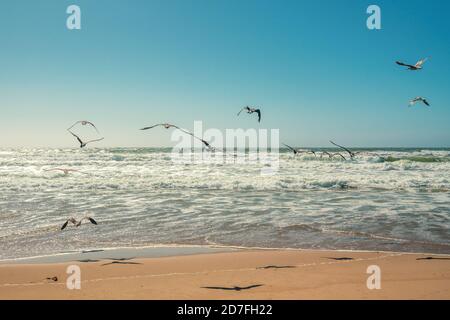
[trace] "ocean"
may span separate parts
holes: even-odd
[[[296,156],[286,150],[280,150],[278,170],[270,175],[261,174],[263,163],[235,161],[219,162],[174,162],[169,148],[49,149],[37,148],[33,149],[0,149],[0,260],[53,255],[92,249],[170,246],[207,246],[230,247],[366,250],[439,253],[450,254],[450,149],[358,149],[363,152],[353,160],[321,158],[308,153]],[[86,215],[92,216],[98,223],[97,227],[87,222],[78,228],[71,225],[61,232],[60,227],[70,217],[80,218]],[[77,169],[73,172],[45,171],[55,167]]]

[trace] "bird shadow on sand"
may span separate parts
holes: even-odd
[[[288,266],[290,265],[285,266],[269,265],[267,266],[258,267],[255,269],[283,269],[292,268],[296,268],[296,266]]]
[[[418,258],[415,260],[450,260],[450,258],[438,257],[426,257],[422,258]]]
[[[137,265],[142,265],[142,263],[127,261],[114,261],[107,263],[101,265],[104,266],[115,264],[120,264]]]
[[[120,264],[137,265],[141,265],[142,263],[130,261],[128,260],[132,260],[136,258],[132,257],[133,258],[109,258],[105,260],[113,260],[110,262],[102,264],[102,266],[110,265],[115,264]]]
[[[256,285],[252,285],[245,287],[241,287],[237,286],[231,287],[218,287],[212,286],[202,287],[200,288],[215,290],[235,291],[240,291],[247,290],[263,286],[263,284],[254,284]]]
[[[323,257],[326,259],[341,261],[345,261],[354,260],[354,258],[348,257]]]

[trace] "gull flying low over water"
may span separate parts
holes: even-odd
[[[75,122],[72,126],[67,129],[68,130],[72,129],[75,125],[79,124],[84,125],[82,126],[88,125],[92,126],[97,132],[98,134],[99,132],[97,128],[92,122],[84,120],[79,121]]]
[[[83,148],[87,146],[87,144],[94,142],[100,141],[104,139],[103,137],[98,139],[91,140],[84,142],[78,137],[80,136],[78,136],[69,130],[68,130],[78,141],[80,144],[80,148]]]
[[[320,156],[321,159],[323,155],[324,154],[328,155],[330,159],[336,156],[338,156],[344,159],[345,161],[346,159],[343,155],[338,152],[334,153],[331,153],[327,151],[323,150],[321,155]]]
[[[76,226],[77,227],[81,226],[82,222],[85,220],[87,220],[91,222],[92,224],[97,225],[97,222],[92,218],[87,216],[85,217],[84,217],[78,221],[74,218],[70,218],[62,225],[61,230],[64,230],[67,226],[69,222]]]
[[[419,102],[421,102],[425,104],[426,106],[430,106],[429,102],[424,98],[422,97],[417,97],[413,99],[409,102],[409,105],[410,107],[414,105]]]
[[[426,60],[428,60],[428,58],[425,58],[420,60],[414,65],[408,64],[398,61],[396,61],[396,64],[407,67],[408,70],[417,71],[415,70],[420,70],[424,67],[422,67]]]
[[[295,154],[293,155],[297,155],[299,153],[303,152],[307,153],[311,153],[315,155],[316,157],[316,152],[313,150],[308,150],[296,149],[288,145],[283,143],[284,147],[285,146],[289,149]]]
[[[258,122],[260,122],[261,118],[261,113],[260,109],[256,108],[252,108],[248,106],[247,106],[243,108],[242,108],[237,115],[239,116],[241,112],[245,110],[248,114],[251,114],[256,112],[258,115]]]
[[[350,158],[354,158],[356,155],[357,154],[353,152],[347,148],[337,144],[330,140],[330,144],[331,143],[336,146],[344,150],[348,153],[349,153],[350,157]]]
[[[298,149],[296,149],[290,146],[283,143],[284,147],[285,146],[292,151],[293,151],[294,155],[296,155],[301,151]]]
[[[164,127],[165,129],[174,128],[175,128],[189,135],[190,135],[196,139],[197,139],[203,143],[209,150],[214,150],[214,148],[206,141],[196,136],[192,133],[181,128],[175,125],[168,123],[160,123],[162,124],[157,124],[139,129],[142,130],[147,130],[160,126]]]

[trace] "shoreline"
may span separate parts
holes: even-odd
[[[183,300],[204,299],[418,299],[450,299],[450,255],[384,252],[364,252],[333,250],[260,250],[251,249],[222,252],[196,253],[191,254],[146,258],[110,256],[104,259],[89,258],[82,261],[34,264],[0,264],[0,299],[179,299]],[[72,265],[79,266],[81,273],[81,290],[69,290],[66,285],[66,281],[69,276],[66,269]],[[379,266],[381,273],[381,290],[371,290],[367,288],[368,266]]]
[[[0,259],[0,266],[5,265],[49,264],[60,263],[66,263],[79,260],[90,259],[104,260],[110,258],[121,258],[146,259],[183,256],[229,252],[248,251],[283,251],[306,252],[310,251],[319,252],[368,253],[401,254],[439,256],[445,257],[450,255],[450,253],[418,252],[402,251],[371,250],[357,249],[330,249],[288,248],[279,248],[233,246],[217,245],[165,245],[161,244],[157,245],[134,247],[114,247],[83,249],[77,251],[63,252],[25,257]]]

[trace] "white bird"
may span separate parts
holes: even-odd
[[[169,123],[160,123],[162,124],[157,124],[139,129],[142,130],[147,130],[160,126],[164,127],[165,129],[174,128],[175,128],[201,141],[209,150],[213,150],[214,148],[206,141],[196,136],[190,132],[180,128],[180,127],[177,126]]]
[[[409,102],[409,105],[410,107],[414,105],[419,102],[421,102],[425,104],[426,106],[430,106],[429,102],[424,98],[422,97],[417,97],[413,99]]]
[[[424,62],[428,60],[428,58],[425,58],[420,60],[414,65],[408,64],[398,61],[395,62],[399,65],[408,67],[408,70],[416,71],[417,70],[421,70],[424,63]]]
[[[61,230],[64,230],[67,226],[70,221],[76,227],[82,226],[81,225],[84,220],[87,220],[91,222],[92,224],[97,225],[97,222],[92,218],[87,216],[85,217],[84,217],[78,221],[76,219],[72,217],[70,218],[62,225]]]
[[[72,129],[75,125],[79,124],[84,125],[82,126],[88,125],[92,126],[97,132],[98,134],[99,132],[97,128],[92,122],[84,120],[79,121],[75,122],[72,126],[67,129],[68,130]]]
[[[245,106],[247,107],[242,108],[237,115],[239,116],[241,112],[245,110],[248,114],[257,113],[258,115],[258,122],[260,122],[261,118],[261,113],[260,109],[256,108],[252,108],[248,106]]]
[[[78,136],[69,130],[68,130],[78,141],[80,144],[80,148],[84,148],[88,144],[94,142],[100,141],[104,139],[103,137],[99,139],[90,140],[85,142],[82,141],[79,137],[80,136]]]

